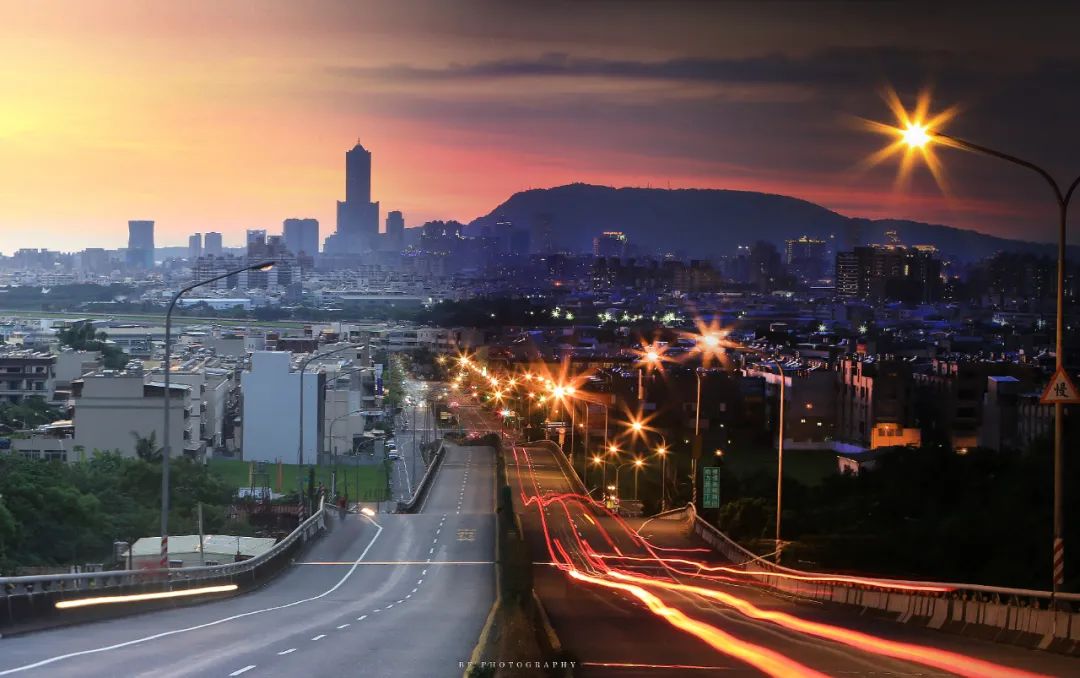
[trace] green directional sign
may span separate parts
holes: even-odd
[[[703,467],[703,508],[708,509],[715,509],[720,507],[720,467]]]

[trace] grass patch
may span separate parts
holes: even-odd
[[[349,498],[367,501],[381,501],[387,498],[386,487],[387,479],[385,466],[381,464],[366,466],[348,466],[340,465],[336,467],[339,488],[346,489]],[[209,468],[211,472],[232,486],[239,488],[251,486],[250,473],[256,462],[225,459],[214,459],[209,461]],[[281,464],[279,481],[279,465],[272,463],[265,464],[270,488],[276,492],[292,492],[298,485],[298,471],[306,479],[308,466],[299,467],[295,464]],[[316,486],[321,481],[328,489],[331,485],[331,478],[335,467],[331,465],[312,466],[315,470],[315,480]]]

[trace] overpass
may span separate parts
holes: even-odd
[[[489,448],[447,446],[427,493],[411,513],[349,515],[309,548],[301,551],[281,575],[249,593],[197,605],[0,638],[0,676],[290,676],[304,675],[377,676],[462,676],[460,662],[468,658],[494,601],[493,547],[494,521],[493,455]]]

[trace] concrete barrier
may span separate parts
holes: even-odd
[[[421,480],[417,485],[411,498],[405,502],[398,502],[396,512],[399,513],[414,513],[423,503],[423,499],[426,495],[433,481],[434,476],[441,465],[445,454],[445,442],[441,441],[439,447],[435,453],[431,464],[429,464]]]

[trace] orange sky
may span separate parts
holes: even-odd
[[[374,196],[386,210],[402,209],[410,227],[436,217],[469,220],[488,211],[515,191],[579,181],[617,185],[735,188],[789,193],[849,214],[938,220],[1005,234],[1028,203],[1003,201],[992,192],[964,191],[946,198],[924,182],[903,195],[890,190],[890,169],[862,176],[850,170],[880,140],[860,138],[851,149],[813,149],[814,135],[791,129],[795,143],[783,143],[745,107],[797,106],[812,93],[798,83],[742,83],[589,76],[442,77],[440,69],[549,55],[656,62],[686,57],[727,58],[767,54],[781,45],[799,55],[855,33],[840,20],[804,34],[752,10],[729,4],[727,20],[702,21],[646,4],[554,5],[545,22],[536,6],[513,11],[497,4],[423,2],[218,2],[150,3],[132,1],[41,3],[0,0],[0,206],[1,252],[34,246],[68,250],[125,246],[127,219],[155,219],[158,245],[181,244],[191,231],[222,231],[228,245],[239,245],[244,228],[279,230],[284,217],[317,217],[324,236],[334,229],[334,201],[344,197],[343,154],[358,138],[374,153]],[[436,70],[436,75],[396,77],[397,66]],[[710,107],[722,100],[731,119],[713,118]],[[837,123],[827,134],[861,135]],[[708,154],[696,152],[696,135],[707,142]],[[668,108],[687,119],[666,118]]]

